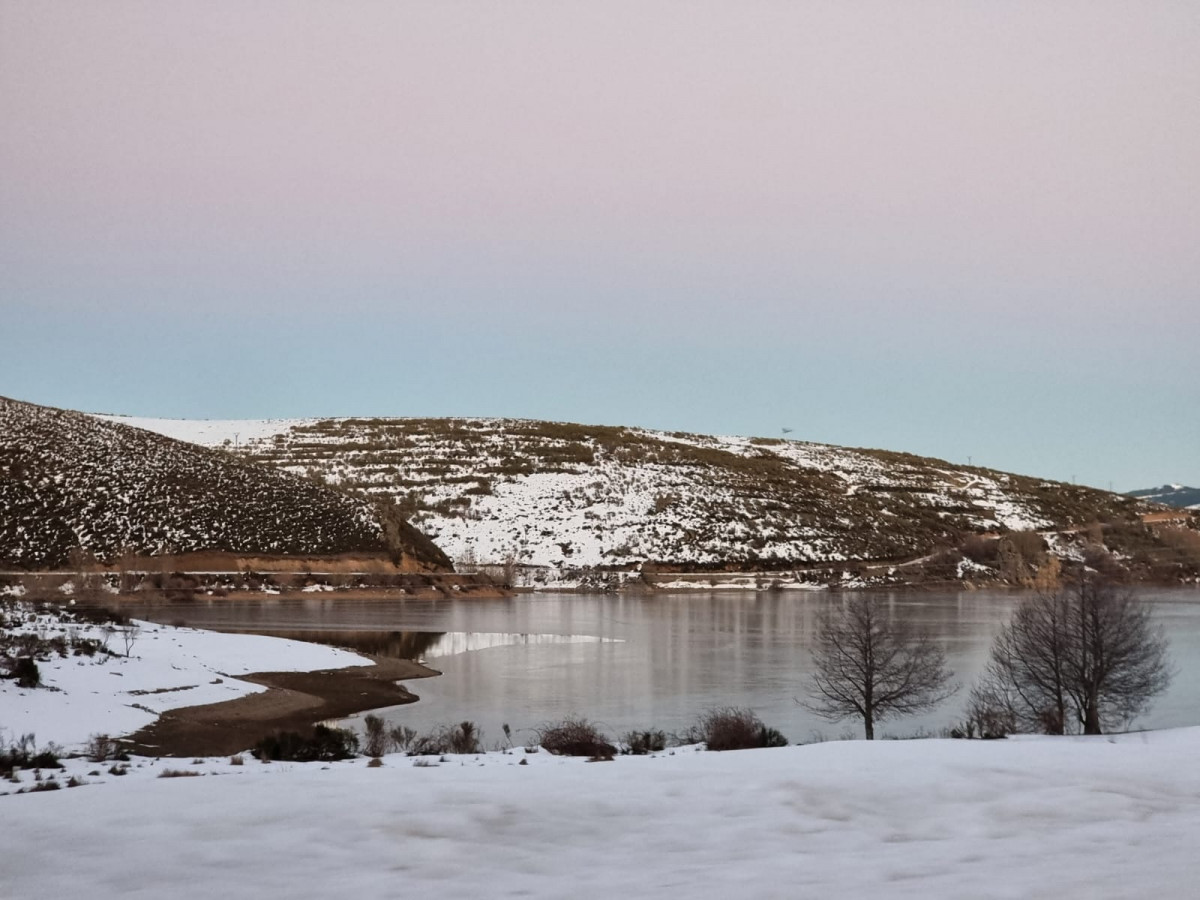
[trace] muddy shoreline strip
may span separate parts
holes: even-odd
[[[304,672],[268,672],[237,676],[241,680],[267,686],[266,691],[219,703],[167,710],[153,723],[124,739],[127,747],[138,755],[168,757],[221,756],[249,750],[261,737],[279,730],[305,731],[317,722],[344,717],[370,709],[415,702],[419,697],[396,682],[439,675],[437,671],[408,660],[369,656],[372,665]]]

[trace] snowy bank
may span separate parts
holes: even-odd
[[[370,664],[367,659],[348,652],[311,643],[253,635],[227,634],[134,621],[126,657],[125,629],[119,626],[108,631],[97,625],[63,622],[52,616],[43,615],[21,627],[49,639],[59,634],[104,641],[115,654],[99,653],[94,656],[56,656],[38,662],[43,686],[31,689],[19,688],[13,680],[0,680],[0,729],[10,737],[34,733],[40,746],[54,742],[69,750],[82,746],[92,734],[125,735],[147,726],[164,710],[225,701],[267,689],[236,677],[254,672],[300,672]]]
[[[388,756],[382,768],[368,768],[365,758],[330,765],[213,761],[181,766],[206,777],[157,778],[167,761],[137,760],[126,777],[87,776],[104,767],[73,760],[71,771],[90,783],[79,788],[0,798],[8,828],[0,897],[29,897],[315,898],[352,897],[820,897],[1173,898],[1196,896],[1195,842],[1200,830],[1200,727],[1119,737],[970,741],[848,742],[718,754],[682,749],[655,757],[622,757],[606,764],[517,752],[455,758],[424,768],[401,756]]]

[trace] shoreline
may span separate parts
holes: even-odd
[[[435,676],[442,673],[413,661],[360,654],[373,661],[369,665],[304,672],[264,672],[238,676],[239,680],[266,686],[267,690],[228,701],[166,710],[152,723],[120,740],[124,748],[137,755],[156,757],[195,757],[232,755],[250,750],[260,738],[279,730],[303,731],[322,721],[343,718],[372,709],[416,702],[420,697],[397,682]]]

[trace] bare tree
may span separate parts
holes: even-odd
[[[129,658],[133,646],[140,635],[141,631],[140,627],[132,621],[129,621],[120,631],[125,650],[125,656]]]
[[[981,679],[972,692],[970,707],[973,717],[990,716],[1019,730],[1057,734],[1079,729],[1085,734],[1100,734],[1104,728],[1127,723],[1146,708],[1152,699],[1169,685],[1172,673],[1167,661],[1167,641],[1162,629],[1151,622],[1150,610],[1129,591],[1118,591],[1110,581],[1096,575],[1079,577],[1057,592],[1041,592],[1023,601],[994,640],[991,657]]]
[[[823,619],[814,651],[815,670],[804,706],[821,717],[834,720],[855,716],[863,719],[866,740],[874,739],[875,723],[891,716],[913,714],[933,707],[957,691],[957,685],[949,684],[953,674],[946,666],[944,651],[925,634],[914,627],[910,621],[890,617],[877,599],[868,595],[852,595],[841,611]]]

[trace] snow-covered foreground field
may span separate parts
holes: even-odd
[[[1195,850],[1200,832],[1200,727],[1116,738],[835,743],[719,754],[684,748],[656,758],[625,757],[601,764],[516,751],[450,759],[432,768],[395,755],[373,770],[364,758],[333,765],[141,761],[123,778],[86,776],[101,766],[74,760],[70,769],[92,783],[77,788],[0,798],[5,829],[0,898],[16,898],[463,897],[830,897],[1179,898],[1196,896],[1200,870]],[[167,764],[206,774],[191,778],[154,778]]]

